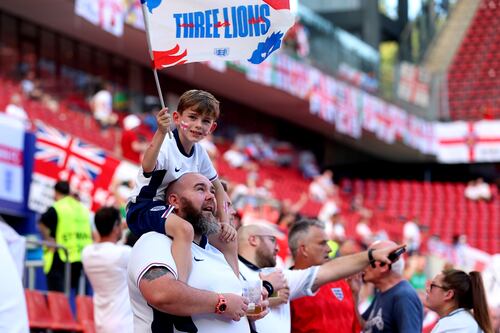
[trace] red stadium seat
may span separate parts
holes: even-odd
[[[455,120],[478,120],[486,117],[490,118],[500,118],[500,109],[494,106],[499,104],[499,89],[500,85],[498,71],[495,79],[490,79],[490,70],[498,64],[493,60],[498,58],[497,50],[500,44],[498,35],[494,30],[499,23],[498,8],[494,9],[489,8],[490,0],[482,0],[481,4],[474,17],[449,69],[448,76],[449,105],[451,118]],[[487,100],[492,105],[486,114],[485,109]]]
[[[60,292],[54,292],[50,291],[47,293],[48,307],[53,319],[53,329],[58,330],[84,331],[82,327],[75,319],[72,312],[70,305],[69,300],[65,294]]]
[[[80,295],[76,297],[77,319],[78,323],[82,326],[84,333],[95,333],[94,310],[92,296],[84,296]]]
[[[53,328],[53,319],[51,314],[47,306],[47,302],[45,296],[42,292],[36,290],[32,290],[26,289],[25,292],[26,301],[28,313],[29,325],[31,329],[49,329]]]

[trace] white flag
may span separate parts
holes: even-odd
[[[156,69],[192,62],[199,62],[213,60],[247,60],[251,63],[257,64],[261,63],[272,53],[280,48],[282,40],[286,32],[294,24],[294,17],[290,11],[289,0],[242,0],[238,2],[227,0],[193,0],[189,1],[181,0],[141,0],[153,59],[153,64]]]

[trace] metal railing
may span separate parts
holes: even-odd
[[[24,277],[24,285],[30,289],[35,289],[35,270],[41,267],[43,268],[44,264],[43,259],[41,260],[29,260],[25,261],[25,268],[27,272]],[[55,251],[59,250],[63,250],[67,258],[69,258],[69,254],[67,248],[58,244],[54,242],[41,240],[27,239],[26,242],[27,246],[31,249],[38,247],[42,248],[46,247]],[[64,264],[64,293],[69,297],[70,293],[70,289],[71,265],[69,261],[65,261]]]

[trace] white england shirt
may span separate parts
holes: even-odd
[[[290,291],[290,295],[289,302],[275,307],[271,307],[268,315],[259,320],[255,321],[255,326],[258,333],[289,333],[291,330],[291,324],[290,301],[305,296],[311,296],[315,294],[311,289],[318,271],[319,266],[314,266],[303,270],[290,270],[288,269],[282,270],[288,284]],[[259,279],[259,271],[252,269],[241,261],[239,261],[239,266],[241,279]]]
[[[449,314],[441,318],[431,332],[432,333],[483,333],[479,326],[470,312],[462,308],[460,308],[453,311]]]
[[[128,267],[128,283],[134,317],[134,333],[152,332],[151,327],[153,319],[153,311],[141,294],[139,288],[139,281],[149,268],[156,266],[162,266],[168,269],[177,279],[177,272],[174,260],[171,253],[172,240],[167,236],[154,232],[150,232],[143,235],[137,242],[133,248]],[[186,284],[194,288],[211,291],[218,293],[231,293],[242,295],[242,285],[225,259],[221,252],[207,243],[204,248],[193,243],[191,249],[193,257],[192,262],[192,270]],[[197,328],[199,333],[250,333],[249,322],[245,316],[238,322],[226,319],[214,313],[191,316],[193,322]],[[174,332],[178,332],[174,327]]]
[[[146,177],[141,167],[138,173],[135,187],[129,199],[132,202],[136,202],[137,197],[141,197],[158,201],[165,201],[165,191],[168,185],[179,178],[184,174],[190,172],[197,172],[202,174],[211,181],[215,180],[218,176],[216,171],[212,164],[206,151],[199,143],[195,143],[191,152],[185,152],[180,141],[177,130],[172,131],[172,138],[166,137],[160,149],[155,168],[155,170]]]

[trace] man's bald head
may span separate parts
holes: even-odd
[[[273,225],[262,223],[256,223],[243,226],[238,229],[238,254],[256,265],[260,268],[269,267],[274,267],[276,264],[276,256],[279,249],[277,242],[277,238],[281,236],[281,234]]]
[[[238,229],[238,244],[240,245],[248,244],[250,236],[261,235],[272,236],[277,238],[283,236],[276,228],[269,224],[261,223],[253,223],[255,224],[250,224],[242,226]]]
[[[401,256],[398,260],[391,265],[391,269],[390,272],[394,273],[401,276],[403,273],[405,264],[404,260]],[[371,244],[370,248],[374,249],[378,249],[398,244],[394,242],[389,240],[382,240],[380,241],[376,241]]]
[[[177,179],[171,182],[166,189],[166,195],[167,201],[170,194],[178,194],[193,186],[198,183],[205,183],[208,187],[213,187],[213,186],[207,177],[199,173],[193,172],[188,172],[183,174]]]

